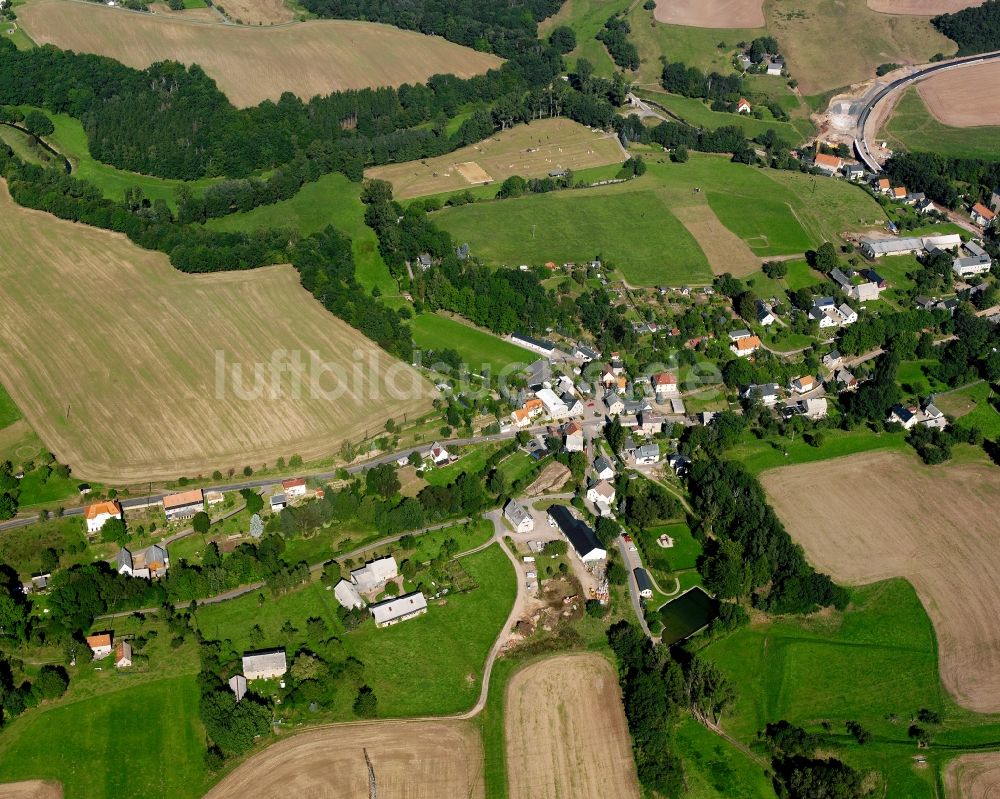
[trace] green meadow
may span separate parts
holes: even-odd
[[[55,130],[51,135],[44,137],[45,141],[71,161],[74,176],[92,183],[99,188],[107,198],[121,201],[127,188],[140,187],[146,198],[152,201],[162,199],[172,208],[176,207],[175,192],[182,185],[186,185],[196,194],[219,179],[208,178],[192,181],[160,178],[122,170],[95,160],[90,154],[86,134],[80,121],[67,115],[44,112],[52,120]],[[22,111],[27,112],[31,107],[22,107]]]
[[[706,215],[714,214],[759,256],[800,253],[827,240],[839,241],[841,233],[884,221],[885,216],[878,204],[862,190],[843,181],[829,180],[798,173],[748,167],[718,156],[693,154],[686,164],[674,164],[656,153],[646,155],[648,170],[644,176],[626,183],[445,208],[434,216],[457,240],[469,241],[475,254],[494,264],[508,264],[580,261],[599,254],[619,268],[630,284],[646,285],[706,282],[712,277],[704,255],[697,242],[671,211],[676,208],[696,209]]]
[[[497,375],[512,364],[526,364],[534,362],[538,356],[489,332],[438,314],[424,313],[414,317],[410,323],[414,340],[418,347],[425,350],[435,350],[452,349],[457,351],[472,373],[479,374],[486,365]]]
[[[1000,126],[984,126],[961,128],[948,126],[935,119],[921,98],[916,88],[911,88],[905,92],[879,136],[887,141],[891,148],[915,151],[929,151],[956,158],[995,159],[1000,146]]]
[[[727,452],[728,456],[741,462],[752,474],[759,474],[768,469],[791,465],[821,461],[858,453],[882,449],[904,450],[908,448],[903,433],[872,433],[866,429],[851,431],[829,429],[824,431],[824,441],[821,447],[815,447],[803,440],[802,436],[769,440],[758,440],[748,436]]]
[[[821,736],[821,748],[861,770],[877,769],[884,778],[877,795],[912,798],[936,796],[936,772],[950,758],[966,748],[1000,748],[1000,730],[994,717],[976,715],[955,706],[939,682],[937,645],[932,625],[911,585],[903,580],[892,580],[854,589],[850,606],[845,612],[829,612],[807,617],[781,617],[753,625],[706,645],[700,653],[716,663],[736,685],[738,698],[724,723],[726,730],[754,748],[757,734],[767,723],[785,719]],[[912,717],[923,707],[941,715],[941,725],[928,725],[932,740],[942,748],[921,751],[934,768],[915,768],[916,745],[907,733]],[[871,743],[861,747],[845,732],[846,721],[857,721],[874,735]]]
[[[692,126],[713,130],[725,126],[738,126],[747,137],[754,138],[772,129],[789,145],[796,145],[805,137],[812,133],[813,125],[803,120],[793,122],[775,120],[768,110],[764,110],[765,119],[761,119],[736,113],[714,111],[701,98],[690,98],[658,91],[646,90],[642,95],[662,106]]]
[[[686,785],[685,798],[690,799],[731,799],[736,796],[745,799],[774,799],[775,794],[770,780],[761,766],[745,753],[720,736],[711,731],[690,717],[685,717],[673,732],[675,749],[682,759]]]
[[[305,236],[318,231],[331,224],[351,237],[359,283],[370,289],[378,287],[384,296],[396,295],[399,291],[378,250],[378,241],[374,231],[364,223],[364,207],[360,200],[361,184],[352,182],[343,174],[331,172],[314,182],[305,184],[292,198],[277,203],[261,206],[249,211],[209,220],[205,225],[210,229],[224,231],[249,231],[262,228],[291,228]]]

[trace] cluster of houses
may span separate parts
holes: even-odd
[[[140,551],[133,553],[127,548],[122,547],[116,557],[116,567],[118,572],[127,576],[145,579],[158,579],[166,575],[170,564],[167,548],[154,544]]]
[[[351,572],[349,580],[341,579],[334,588],[334,595],[340,605],[349,610],[366,608],[366,602],[363,597],[371,597],[382,591],[388,582],[399,577],[398,565],[394,557],[389,556],[374,560]],[[369,611],[375,620],[377,627],[387,627],[427,612],[427,600],[421,592],[412,593],[367,605]]]
[[[92,634],[85,639],[86,643],[90,649],[94,660],[101,660],[114,654],[114,661],[116,668],[123,669],[133,665],[131,644],[126,640],[122,640],[116,643],[114,641],[114,635],[111,631]]]
[[[962,279],[986,273],[991,269],[992,259],[981,243],[974,240],[963,242],[960,234],[942,234],[933,236],[915,237],[881,238],[866,237],[859,240],[861,252],[869,259],[876,260],[880,258],[901,255],[936,254],[946,252],[953,257],[952,268],[956,276]]]
[[[762,345],[760,338],[747,329],[738,329],[729,333],[730,345],[730,350],[739,357],[751,357]]]
[[[813,299],[813,304],[808,313],[810,319],[818,322],[820,329],[836,328],[853,324],[858,320],[858,313],[845,303],[838,305],[833,297],[818,297]]]
[[[804,396],[813,394],[823,387],[823,382],[814,375],[798,376],[791,381],[787,391],[788,397],[782,402],[783,391],[777,383],[746,385],[740,392],[741,399],[745,401],[759,401],[767,408],[774,408],[785,418],[800,415],[812,421],[820,420],[828,415],[828,400],[823,396]]]
[[[945,429],[948,424],[947,417],[931,402],[927,402],[922,407],[897,405],[891,409],[887,422],[901,425],[904,429],[909,430],[918,425],[936,429]]]

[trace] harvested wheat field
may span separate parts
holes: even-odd
[[[281,797],[309,797],[313,799],[369,799],[369,774],[365,760],[365,749],[371,761],[379,796],[388,799],[442,799],[453,797],[472,799],[483,796],[483,754],[478,732],[470,722],[456,720],[438,721],[406,721],[340,725],[299,734],[271,746],[236,769],[206,795],[205,799],[277,799]]]
[[[945,770],[944,777],[946,796],[950,799],[997,799],[1000,795],[1000,752],[964,754],[951,761]]]
[[[728,272],[737,277],[742,277],[752,274],[761,267],[762,260],[754,255],[747,243],[722,224],[711,208],[707,204],[702,206],[676,206],[672,208],[674,214],[697,241],[704,253],[712,269],[713,274],[720,275]]]
[[[1000,470],[984,462],[925,467],[914,456],[888,452],[875,452],[767,471],[761,479],[771,501],[795,541],[802,545],[811,564],[836,580],[851,584],[864,584],[892,577],[904,577],[913,584],[934,626],[939,646],[939,668],[944,685],[961,705],[977,712],[1000,712],[1000,629],[996,622],[996,608],[1000,606],[1000,548],[996,544],[996,508],[1000,498]]]
[[[322,307],[300,284],[292,266],[278,266],[243,272],[187,275],[173,269],[164,255],[139,249],[123,237],[17,206],[0,183],[0,372],[4,386],[47,446],[82,478],[117,483],[169,478],[270,462],[296,453],[307,459],[335,453],[341,441],[383,426],[387,418],[419,413],[430,407],[432,388],[409,366],[396,361]],[[278,371],[275,380],[270,369],[291,364],[292,353],[301,353],[304,368],[298,391],[290,371]],[[342,382],[311,364],[311,354],[342,374]],[[260,391],[255,392],[254,365],[260,363]]]
[[[575,170],[623,162],[626,157],[615,135],[594,132],[582,125],[564,118],[552,118],[517,126],[496,134],[486,140],[439,157],[384,166],[366,170],[366,177],[391,181],[397,200],[463,189],[492,181],[499,182],[513,175],[525,177],[546,177],[550,172],[568,169]]]
[[[439,38],[376,23],[335,20],[315,20],[279,27],[250,27],[131,12],[94,3],[65,0],[33,0],[19,9],[18,19],[35,42],[86,53],[109,56],[132,67],[144,68],[155,62],[171,59],[187,64],[198,63],[236,106],[253,106],[266,99],[276,100],[287,90],[305,99],[339,90],[422,82],[435,73],[451,73],[465,78],[501,65],[501,59]]]
[[[993,61],[941,72],[917,84],[918,93],[933,116],[943,124],[954,127],[968,127],[1000,125],[1000,91],[984,91],[984,87],[1000,85],[1000,61]]]
[[[60,783],[36,780],[0,784],[0,799],[62,799],[63,791]]]
[[[563,797],[587,797],[591,799],[626,799],[640,796],[617,676],[607,659],[595,654],[574,654],[548,658],[522,669],[511,679],[506,692],[506,745],[510,799],[559,799]]]
[[[695,27],[710,28],[762,28],[765,24],[763,9],[763,0],[657,0],[654,16],[658,22]]]
[[[223,0],[226,14],[232,19],[247,25],[270,25],[287,23],[294,19],[295,15],[291,8],[281,0]]]
[[[891,14],[929,16],[946,13],[953,13],[969,7],[982,5],[986,0],[867,0],[868,7],[877,12]]]

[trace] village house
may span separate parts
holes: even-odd
[[[829,176],[837,174],[843,168],[843,160],[839,157],[822,153],[817,153],[814,157],[813,162],[813,166]]]
[[[761,300],[757,300],[756,305],[756,317],[758,324],[764,327],[770,326],[776,322],[775,318],[770,307]]]
[[[588,501],[598,505],[602,504],[608,506],[615,500],[615,489],[608,481],[600,480],[589,487],[587,494]]]
[[[277,493],[270,496],[269,501],[270,509],[272,513],[277,513],[283,510],[287,507],[287,497],[282,493]]]
[[[612,462],[606,457],[602,455],[596,458],[593,465],[594,471],[599,480],[608,480],[613,479],[616,473]]]
[[[638,567],[633,570],[633,574],[640,597],[647,599],[652,598],[653,594],[653,585],[647,572],[643,567]]]
[[[678,396],[679,392],[678,387],[678,381],[676,375],[670,372],[662,372],[652,376],[651,380],[657,400],[661,402],[671,397]]]
[[[815,377],[811,375],[806,375],[792,379],[791,384],[791,389],[798,394],[805,394],[817,388],[819,384]]]
[[[92,650],[94,660],[100,660],[111,655],[113,642],[113,633],[109,632],[92,634],[85,639],[88,646]]]
[[[785,65],[783,57],[779,55],[767,58],[766,75],[777,76],[782,75]]]
[[[972,206],[970,213],[973,223],[983,228],[987,228],[993,223],[996,218],[996,213],[981,203],[977,203]]]
[[[294,478],[282,481],[281,485],[283,492],[289,500],[304,497],[307,491],[306,478]]]
[[[415,617],[427,612],[427,602],[422,592],[416,592],[371,605],[369,609],[373,616],[377,627],[384,628]]]
[[[830,277],[849,298],[861,301],[878,300],[881,290],[885,288],[885,281],[876,275],[877,281],[869,276],[867,280],[855,283],[853,279],[838,268],[833,268],[830,273]]]
[[[637,465],[651,465],[659,462],[660,458],[659,448],[657,444],[651,443],[636,448],[634,452],[634,460]]]
[[[962,245],[961,249],[966,255],[960,255],[954,259],[952,269],[958,277],[963,279],[983,274],[990,271],[992,264],[992,259],[988,252],[977,242],[969,240]]]
[[[615,392],[609,392],[604,398],[604,402],[607,408],[607,412],[609,416],[614,416],[622,414],[624,412],[625,406],[621,398]]]
[[[823,366],[831,370],[836,368],[842,363],[842,356],[839,350],[835,349],[823,356],[822,361]]]
[[[865,173],[865,167],[859,163],[850,163],[844,165],[842,171],[845,177],[852,182],[858,182],[864,179]]]
[[[816,421],[826,417],[828,413],[828,404],[827,399],[823,397],[800,400],[796,403],[796,411],[800,414],[811,420]]]
[[[569,422],[564,429],[564,434],[565,448],[567,452],[583,452],[585,447],[583,428],[577,422]]]
[[[283,676],[287,671],[287,663],[285,649],[271,649],[245,653],[242,659],[242,672],[248,682],[259,679],[273,679]]]
[[[667,457],[667,463],[676,474],[681,477],[686,476],[690,469],[692,462],[691,458],[676,452]]]
[[[747,386],[742,390],[740,395],[742,400],[750,400],[757,398],[767,407],[771,407],[777,404],[779,396],[780,387],[774,383],[768,384],[751,384]]]
[[[745,98],[741,97],[738,102],[736,106],[736,110],[738,114],[750,115],[752,112],[752,107],[750,103]]]
[[[639,425],[636,431],[645,436],[652,436],[662,432],[666,421],[663,416],[651,411],[643,410],[639,416]]]
[[[86,506],[84,514],[87,528],[87,534],[92,535],[98,533],[109,519],[123,519],[123,508],[117,500],[110,500],[92,503]]]
[[[849,371],[849,370],[841,368],[834,373],[834,381],[845,390],[852,390],[857,388],[858,382],[855,376]]]
[[[931,428],[944,429],[948,423],[943,413],[932,403],[927,403],[922,409],[917,406],[905,406],[898,404],[891,409],[887,422],[901,425],[904,429],[909,430],[918,425],[923,425]]]
[[[368,593],[381,588],[388,581],[398,577],[398,566],[394,557],[388,556],[369,562],[363,567],[351,571],[351,580],[360,592]]]
[[[201,488],[165,495],[162,501],[167,520],[171,522],[189,519],[204,510],[204,496]]]
[[[154,544],[134,554],[124,547],[120,549],[116,557],[116,565],[118,573],[137,578],[148,579],[158,579],[166,575],[170,564],[168,552],[165,548],[156,544]]]
[[[548,510],[549,521],[557,527],[565,537],[573,549],[585,564],[590,564],[602,561],[607,557],[607,552],[601,545],[594,531],[584,522],[576,518],[565,505],[551,505]]]
[[[224,503],[225,499],[224,493],[220,491],[206,491],[204,495],[205,501],[207,506],[212,507],[212,506]]]
[[[879,178],[876,183],[876,191],[881,194],[890,194],[892,190],[891,181],[887,178]]]
[[[129,641],[121,641],[116,645],[115,652],[115,666],[119,669],[131,667],[133,665],[132,656],[132,647]]]
[[[364,608],[365,604],[354,584],[347,580],[341,579],[334,588],[334,595],[340,605],[348,610]]]
[[[514,411],[511,416],[513,423],[518,427],[524,427],[528,425],[530,421],[540,415],[544,409],[542,402],[536,398],[531,398],[525,402],[521,408]]]
[[[427,455],[435,466],[440,466],[445,465],[452,460],[452,456],[444,446],[438,442],[434,442],[428,451]]]
[[[733,353],[741,357],[747,357],[753,354],[761,346],[761,342],[759,338],[748,331],[742,330],[730,333],[730,338],[731,342],[730,348]]]
[[[504,516],[517,533],[524,533],[531,532],[534,528],[534,520],[532,515],[524,506],[512,499],[504,506],[503,512]]]
[[[51,579],[51,573],[39,573],[31,576],[31,580],[21,583],[22,594],[27,595],[38,592],[39,593],[46,591]]]
[[[907,188],[899,186],[901,187],[894,187],[891,192],[892,198],[899,201],[905,201],[908,195]]]

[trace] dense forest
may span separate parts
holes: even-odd
[[[991,190],[1000,185],[1000,153],[995,161],[950,157],[928,152],[898,152],[893,155],[885,165],[886,172],[896,185],[905,185],[912,191],[922,191],[930,198],[950,208],[957,207],[963,194],[970,194],[977,200],[988,200]],[[961,191],[956,184],[961,184]]]
[[[932,24],[943,34],[956,42],[959,46],[958,55],[972,54],[1000,49],[1000,0],[987,0],[982,6],[966,8],[957,12],[939,15],[932,19]]]

